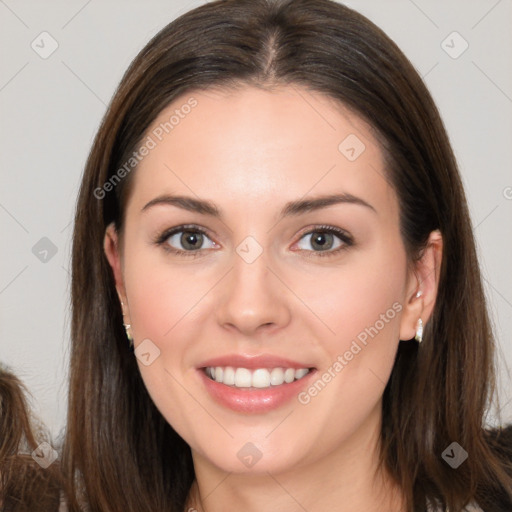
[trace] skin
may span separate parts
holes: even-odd
[[[148,130],[148,134],[193,95],[198,104],[141,162],[133,177],[133,190],[127,205],[125,229],[120,238],[111,224],[105,232],[104,247],[136,346],[148,337],[161,353],[148,367],[137,361],[146,386],[159,411],[192,448],[196,477],[188,506],[211,512],[230,510],[260,511],[269,508],[282,511],[405,511],[401,492],[377,465],[382,395],[391,371],[399,340],[414,338],[418,317],[426,323],[431,316],[437,291],[442,245],[440,233],[434,230],[421,260],[410,270],[399,230],[399,206],[395,192],[386,179],[382,152],[368,124],[328,97],[294,86],[282,86],[270,92],[247,86],[234,90],[211,90],[183,95],[166,108]],[[401,309],[307,405],[295,400],[264,414],[243,414],[218,405],[203,389],[196,368],[204,360],[229,353],[250,354],[268,353],[310,363],[322,375],[366,328],[372,325],[397,302]],[[196,224],[208,233],[196,258],[171,254],[151,241],[167,229],[184,224]],[[377,211],[357,204],[343,203],[279,220],[278,215],[285,202],[343,191],[364,199]],[[167,205],[158,205],[141,212],[145,204],[165,192],[212,200],[223,213],[223,220]],[[345,229],[354,239],[354,245],[322,258],[309,235],[321,224]],[[249,234],[260,244],[262,254],[249,265],[235,250]],[[365,150],[352,162],[337,147],[351,133],[365,143]],[[236,454],[247,442],[253,443],[263,455],[255,465],[247,469]],[[185,251],[178,235],[165,242]],[[332,240],[336,247],[344,243],[335,236]]]

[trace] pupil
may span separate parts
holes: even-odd
[[[190,233],[184,233],[182,236],[182,243],[185,248],[195,249],[201,243],[197,243],[200,241],[200,237],[203,236],[199,233],[192,233],[188,232]]]
[[[317,245],[322,249],[329,248],[331,244],[332,246],[332,240],[330,244],[328,238],[328,237],[332,236],[331,235],[327,233],[318,233],[316,234],[317,235],[312,237],[313,243]]]

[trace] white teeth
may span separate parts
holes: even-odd
[[[286,372],[285,371],[284,373],[282,368],[273,368],[270,374],[270,384],[275,386],[276,385],[281,385],[285,380],[285,376]],[[293,374],[295,374],[294,373],[293,369],[289,369],[287,370],[292,370]]]
[[[251,387],[251,374],[250,370],[243,368],[237,368],[235,372],[235,381],[234,385],[237,387]]]
[[[270,386],[270,372],[266,369],[258,369],[253,372],[252,377],[252,386],[259,388],[265,388]]]
[[[231,386],[235,384],[235,372],[234,368],[230,367],[225,367],[224,372],[223,383],[227,385],[231,385]]]
[[[300,379],[305,376],[308,372],[310,370],[306,369],[299,369],[295,371],[295,379]]]
[[[295,379],[295,370],[292,368],[287,368],[284,373],[284,380],[286,383],[290,383],[294,381]]]
[[[229,366],[227,367],[208,367],[205,369],[206,375],[217,382],[227,385],[242,388],[254,387],[257,388],[267,388],[271,386],[277,386],[285,383],[289,383],[302,378],[309,373],[309,369],[305,368],[298,369],[290,368],[274,368],[270,369],[264,368],[257,369],[252,371],[245,368],[234,368]]]

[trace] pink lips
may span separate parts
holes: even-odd
[[[316,374],[316,370],[306,363],[302,363],[271,355],[263,354],[252,356],[244,356],[237,354],[233,354],[210,359],[202,362],[197,369],[198,375],[206,391],[218,404],[240,413],[264,413],[278,408],[287,403],[297,396],[301,390],[307,387]],[[218,367],[231,366],[237,368],[246,368],[252,370],[260,368],[309,368],[310,372],[302,378],[293,382],[266,388],[238,388],[217,382],[209,378],[205,372],[205,367]]]
[[[238,354],[231,354],[210,359],[201,363],[199,366],[201,368],[221,366],[222,367],[228,366],[245,368],[249,369],[266,368],[274,368],[279,367],[300,369],[298,368],[309,368],[312,366],[307,363],[302,363],[279,357],[268,354],[260,354],[251,356],[247,356]]]

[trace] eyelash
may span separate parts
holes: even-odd
[[[166,243],[169,238],[174,235],[185,231],[197,234],[201,234],[210,238],[206,232],[197,225],[181,225],[165,231],[154,239],[154,243],[159,246],[162,246],[165,251],[180,256],[185,256],[194,258],[199,257],[202,250],[190,251],[185,251],[173,248]],[[308,251],[300,250],[309,253],[313,253],[306,256],[309,257],[329,257],[335,255],[344,250],[354,245],[354,240],[348,233],[341,229],[333,226],[323,225],[317,226],[305,232],[299,238],[300,241],[304,236],[314,233],[324,233],[336,235],[343,243],[343,245],[334,250],[322,251]]]

